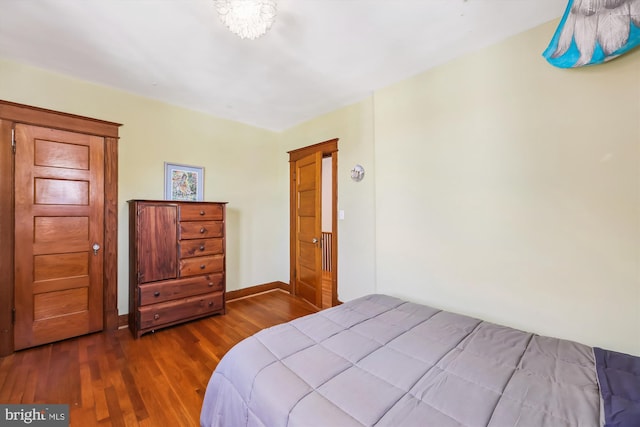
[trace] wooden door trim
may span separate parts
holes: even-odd
[[[67,113],[58,112],[42,108],[29,106],[0,100],[0,118],[10,121],[33,125],[94,135],[105,137],[118,138],[118,129],[121,124],[85,117]]]
[[[103,277],[104,293],[104,330],[116,330],[118,325],[117,298],[117,225],[118,221],[117,202],[118,151],[117,149],[119,124],[0,100],[0,236],[0,269],[3,275],[0,285],[0,357],[14,352],[12,311],[14,303],[14,207],[13,178],[14,161],[12,147],[12,129],[15,123],[21,123],[100,136],[105,138],[105,149],[104,188],[105,194],[104,217],[105,225],[104,248],[104,273]]]
[[[290,293],[297,295],[297,285],[295,277],[296,253],[296,238],[295,234],[296,226],[296,206],[295,171],[295,165],[296,161],[316,152],[321,151],[323,158],[328,157],[332,157],[332,232],[333,236],[332,243],[332,306],[339,304],[337,291],[338,253],[337,199],[338,189],[337,182],[338,144],[339,138],[334,138],[329,140],[294,150],[288,151],[290,167],[290,274],[289,285]]]
[[[289,157],[289,162],[295,162],[305,157],[318,151],[322,151],[323,157],[330,157],[333,153],[338,151],[337,144],[340,138],[336,138],[309,146],[301,148],[294,150],[288,151]]]
[[[331,258],[332,272],[331,276],[332,284],[332,307],[341,303],[338,299],[337,284],[338,258],[338,207],[337,203],[338,187],[338,160],[337,145],[336,150],[331,153],[332,163],[332,231]]]
[[[13,209],[14,205],[13,196],[13,156],[11,146],[12,122],[0,118],[0,237],[0,270],[3,276],[0,280],[0,357],[10,354],[13,350],[13,308],[14,290],[13,286],[14,278],[13,258],[14,238],[13,228],[14,214]]]
[[[104,168],[104,224],[105,228],[104,243],[104,264],[103,283],[104,287],[103,304],[103,324],[104,330],[111,331],[118,329],[117,288],[118,267],[117,263],[118,227],[118,137],[105,137]]]

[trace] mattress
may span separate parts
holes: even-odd
[[[576,342],[538,335],[385,295],[366,296],[326,310],[263,330],[237,344],[222,359],[211,376],[205,395],[201,413],[201,426],[249,426],[277,427],[282,426],[408,426],[463,427],[640,426],[638,396],[633,396],[634,387],[640,394],[640,363],[636,357],[593,348]],[[599,381],[607,382],[609,395],[604,400]],[[618,386],[619,371],[625,371],[625,386]],[[606,363],[597,365],[595,354]],[[629,404],[621,410],[621,401]]]

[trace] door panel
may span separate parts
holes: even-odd
[[[89,183],[84,181],[75,181],[60,179],[51,179],[35,178],[35,191],[34,204],[41,205],[46,205],[50,204],[57,205],[87,205],[89,201]]]
[[[89,169],[89,152],[88,147],[81,145],[77,145],[45,140],[34,141],[36,146],[35,153],[34,164],[40,166],[48,166],[61,168],[86,170]]]
[[[132,238],[139,247],[139,252],[152,255],[138,258],[138,270],[140,283],[144,283],[176,278],[178,274],[178,268],[177,259],[178,249],[176,245],[178,209],[177,205],[166,205],[149,203],[139,204],[136,218],[140,235],[138,239]],[[156,232],[156,230],[164,230],[163,234]]]
[[[15,295],[16,320],[14,332],[15,349],[25,348],[101,330],[103,317],[103,294],[104,186],[104,139],[100,137],[33,126],[16,125],[15,189]],[[94,244],[98,245],[98,251],[92,248]]]
[[[322,269],[320,240],[321,236],[321,180],[322,152],[316,152],[295,162],[296,230],[295,240],[296,244],[296,293],[300,296],[316,306],[320,307],[322,303]]]
[[[64,316],[70,312],[72,313],[88,311],[88,287],[78,287],[80,288],[68,289],[52,292],[39,293],[34,295],[34,320],[37,321],[60,316]]]

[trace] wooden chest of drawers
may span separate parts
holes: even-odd
[[[226,203],[208,202],[190,202],[131,200],[129,204],[130,238],[130,274],[129,327],[136,338],[151,331],[202,317],[225,313],[225,215]]]

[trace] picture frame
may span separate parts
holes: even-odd
[[[174,163],[164,162],[165,170],[164,177],[165,183],[164,194],[165,200],[188,201],[204,201],[204,168],[200,167]]]

